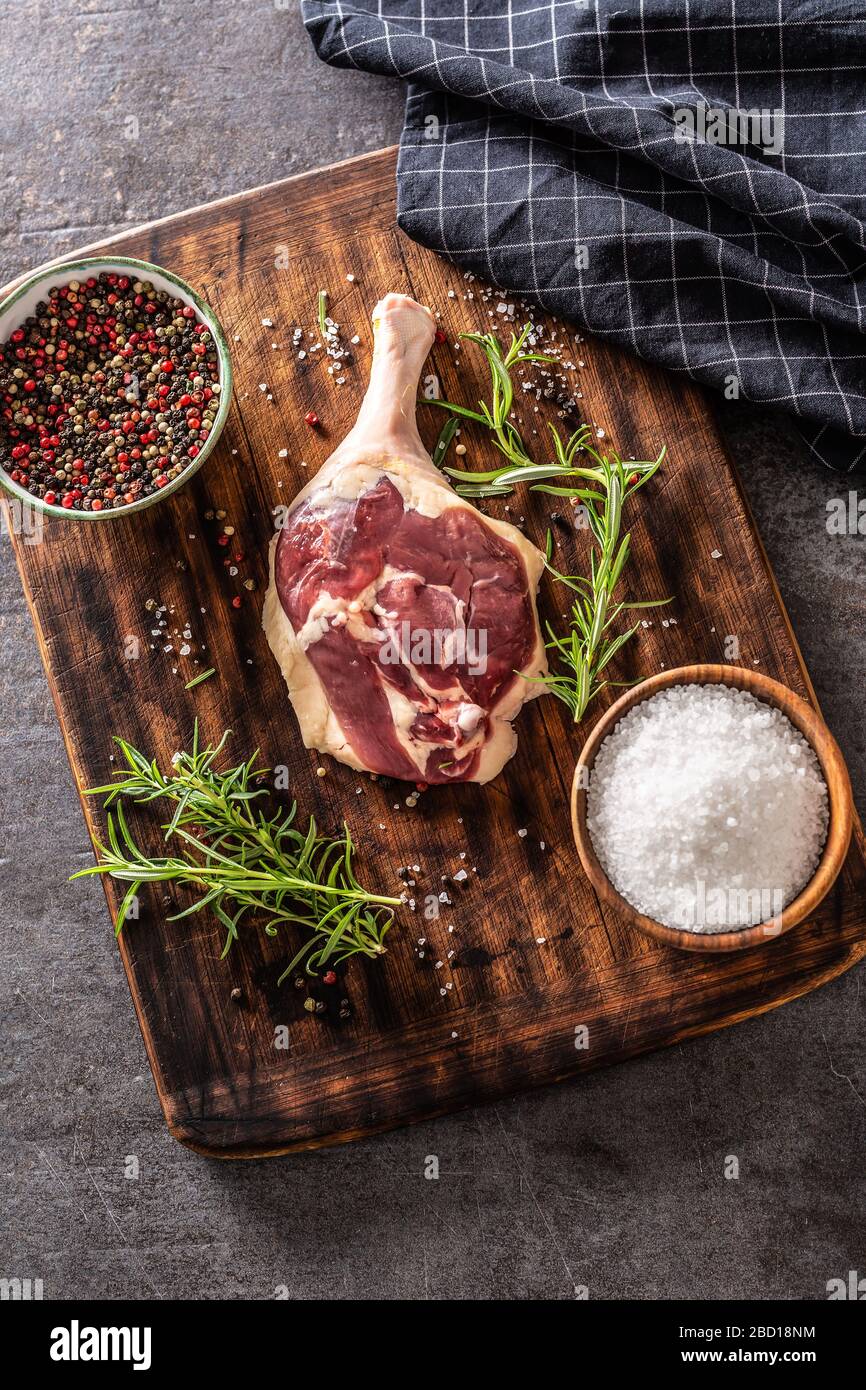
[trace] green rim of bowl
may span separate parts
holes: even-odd
[[[74,511],[57,504],[47,504],[14,481],[0,464],[0,487],[23,503],[45,514],[63,519],[97,524],[114,521],[157,504],[176,492],[203,466],[220,437],[230,408],[233,380],[232,364],[226,335],[218,318],[206,301],[184,280],[162,266],[127,256],[102,256],[62,262],[35,271],[0,303],[0,316],[4,315],[36,285],[43,281],[62,283],[84,270],[88,273],[111,266],[128,267],[138,272],[138,279],[158,275],[176,286],[180,296],[189,300],[207,323],[216,343],[219,363],[220,405],[213,427],[198,456],[178,476],[158,492],[119,508],[95,512]]]

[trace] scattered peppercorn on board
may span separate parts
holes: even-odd
[[[232,763],[258,748],[301,805],[326,828],[349,822],[364,885],[413,898],[392,926],[381,961],[352,961],[334,983],[299,989],[276,981],[299,943],[289,930],[273,941],[250,925],[224,962],[219,959],[224,930],[204,913],[172,924],[162,892],[142,890],[139,918],[123,927],[120,949],[168,1127],[180,1141],[209,1156],[249,1157],[339,1142],[565,1078],[729,1025],[795,998],[839,974],[866,954],[866,867],[859,823],[843,874],[813,920],[755,950],[712,956],[669,950],[638,936],[596,899],[580,868],[571,834],[568,793],[580,745],[606,702],[595,702],[579,729],[552,697],[532,702],[520,716],[518,754],[494,783],[422,790],[361,776],[305,750],[260,622],[274,509],[288,503],[353,422],[367,381],[371,346],[370,309],[385,291],[404,290],[442,315],[430,365],[446,398],[472,405],[485,392],[486,366],[469,348],[453,349],[459,331],[506,331],[526,316],[511,296],[487,289],[405,238],[394,225],[395,151],[385,151],[165,219],[91,248],[147,259],[182,275],[219,315],[233,352],[234,404],[214,454],[185,488],[150,510],[96,526],[49,518],[41,544],[22,528],[12,539],[78,788],[109,780],[114,733],[167,763],[190,740],[195,716],[211,741],[230,727]],[[666,442],[669,460],[636,504],[630,577],[641,593],[676,596],[622,653],[621,678],[642,677],[681,663],[725,661],[728,636],[739,641],[739,660],[815,698],[768,563],[705,398],[698,388],[543,318],[546,346],[556,339],[580,413],[623,453],[651,459]],[[490,514],[520,520],[538,544],[552,525],[558,568],[573,571],[585,549],[568,502],[523,491],[485,504]],[[518,405],[527,444],[546,459],[544,434],[557,406],[528,392]],[[313,349],[320,288],[349,348],[337,361]],[[493,467],[491,443],[471,427],[462,432],[464,466]],[[565,594],[543,581],[542,615],[561,626]],[[138,838],[158,850],[157,817],[132,812]],[[98,803],[82,797],[88,829],[103,839],[106,825]],[[421,430],[431,448],[443,422],[438,412],[421,412]],[[104,880],[113,916],[123,887]],[[93,950],[112,949],[109,928]]]

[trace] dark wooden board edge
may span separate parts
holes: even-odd
[[[200,1123],[165,1111],[168,1129],[180,1143],[205,1157],[223,1159],[256,1159],[330,1147],[483,1105],[488,1105],[550,1085],[574,1080],[583,1075],[624,1060],[630,1060],[746,1022],[803,997],[847,971],[866,956],[866,941],[841,949],[828,943],[828,962],[817,973],[802,977],[802,988],[787,989],[770,998],[758,999],[747,1008],[732,1012],[722,1012],[723,997],[717,999],[719,1014],[683,1024],[672,1035],[669,1030],[669,1001],[660,1002],[654,1024],[655,1031],[645,1031],[630,1044],[621,1039],[615,1060],[611,1055],[595,1060],[588,1051],[576,1062],[571,1028],[559,1025],[556,1031],[562,1045],[562,1062],[552,1067],[543,1043],[551,1037],[551,1017],[561,1017],[563,1009],[546,1014],[539,999],[537,1015],[538,1037],[537,1067],[541,1076],[524,1075],[480,1096],[469,1085],[463,1097],[450,1092],[444,1104],[432,1099],[415,1113],[401,1112],[372,1119],[361,1128],[339,1130],[324,1137],[302,1138],[287,1144],[236,1142],[237,1118],[213,1116]],[[578,997],[571,997],[568,1010],[571,1019],[587,1022]],[[635,957],[635,985],[642,971],[651,971],[653,956]],[[263,1087],[250,1089],[250,1096],[260,1100]],[[364,1085],[370,1085],[370,1072],[364,1071]],[[500,1018],[491,1021],[490,1027],[501,1028]],[[389,1058],[382,1056],[383,1071],[387,1071]],[[608,1016],[603,1023],[611,1027],[614,1021]],[[599,1026],[589,1019],[589,1030]],[[567,1047],[573,1054],[566,1063]],[[744,951],[740,958],[745,960],[750,953]],[[406,1059],[403,1044],[399,1054]]]
[[[239,193],[230,194],[203,204],[197,204],[185,210],[127,228],[106,238],[88,243],[62,255],[40,263],[16,276],[0,288],[0,302],[34,274],[86,257],[101,256],[131,238],[144,237],[182,222],[199,213],[210,212],[217,208],[237,206],[253,198],[324,174],[344,172],[357,165],[367,165],[372,161],[393,157],[395,165],[399,146],[394,145],[369,153],[355,156],[249,189]]]

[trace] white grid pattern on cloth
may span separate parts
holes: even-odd
[[[743,397],[792,410],[812,451],[831,466],[849,468],[866,460],[866,384],[863,311],[866,288],[866,108],[866,16],[855,14],[859,0],[829,0],[818,17],[785,16],[786,0],[639,0],[627,10],[613,0],[582,5],[574,0],[331,0],[303,0],[303,16],[320,56],[331,63],[397,75],[411,83],[398,170],[399,222],[407,233],[462,266],[670,369],[720,388],[735,374]],[[784,141],[778,153],[675,140],[674,110],[696,105],[782,112]],[[438,121],[438,140],[427,139],[429,117]],[[588,267],[575,253],[589,247]]]

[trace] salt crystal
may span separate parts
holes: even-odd
[[[663,691],[630,709],[600,746],[592,772],[587,803],[587,827],[598,858],[612,883],[635,909],[666,926],[705,934],[774,921],[812,877],[825,843],[829,821],[827,788],[813,748],[782,712],[744,691],[722,685],[679,685]]]

